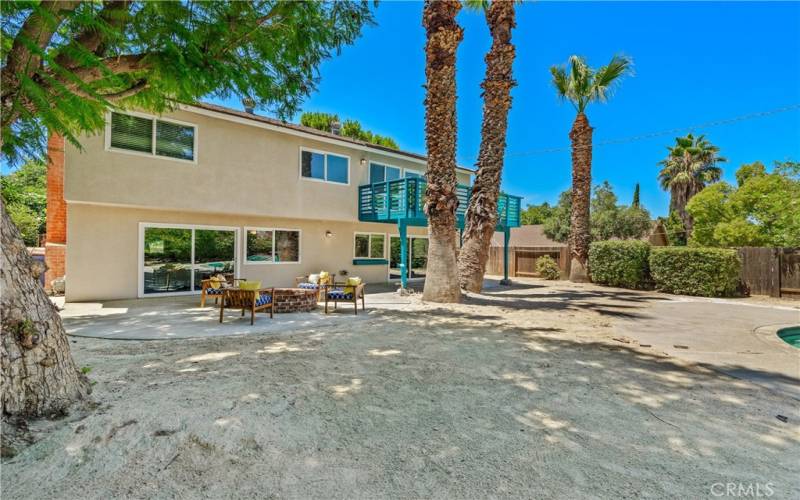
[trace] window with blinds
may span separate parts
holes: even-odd
[[[193,161],[195,153],[194,149],[195,127],[161,120],[117,113],[112,113],[110,147],[118,149],[132,151],[164,157]]]
[[[111,140],[111,146],[116,148],[148,153],[152,153],[153,140],[152,125],[153,120],[124,114],[112,113]]]

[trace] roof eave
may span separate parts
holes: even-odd
[[[418,163],[427,164],[427,157],[416,153],[400,150],[396,150],[354,139],[344,137],[309,127],[290,123],[221,106],[203,103],[179,104],[179,109],[190,112],[273,130],[294,135],[298,135],[325,142],[334,143],[347,147],[353,147],[368,152],[399,158]],[[457,165],[456,169],[465,173],[474,174],[474,170]]]

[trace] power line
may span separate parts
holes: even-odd
[[[681,127],[617,139],[611,139],[597,142],[592,145],[593,148],[611,145],[624,144],[682,132],[721,126],[764,117],[786,112],[800,109],[800,104],[791,105],[766,111],[756,112],[727,119],[716,120],[690,126]],[[568,152],[572,150],[570,146],[547,148],[543,149],[517,152],[511,152],[506,154],[507,157],[519,157],[561,152]]]

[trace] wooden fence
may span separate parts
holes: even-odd
[[[783,297],[800,298],[800,248],[782,248],[742,247],[737,250],[742,261],[741,278],[748,286],[752,295],[768,295],[774,297]]]
[[[737,250],[742,262],[741,278],[748,285],[751,294],[800,299],[800,248],[741,247]],[[570,255],[567,247],[509,247],[509,277],[539,276],[535,269],[536,262],[542,255],[550,255],[559,265],[563,276],[569,275]],[[487,267],[487,275],[503,275],[503,247],[491,247]]]
[[[509,247],[509,277],[533,277],[539,275],[536,271],[536,262],[540,256],[548,255],[552,257],[559,265],[563,276],[568,275],[570,262],[568,248],[566,247]],[[487,264],[487,274],[502,276],[504,272],[503,263],[503,247],[491,247],[489,257]]]

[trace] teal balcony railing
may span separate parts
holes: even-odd
[[[426,225],[427,221],[423,209],[425,200],[426,180],[419,178],[405,178],[359,186],[359,221],[395,223],[404,220],[413,225]],[[521,197],[501,193],[498,202],[498,230],[520,226]],[[459,202],[456,214],[458,227],[463,227],[465,214],[467,209],[471,192],[470,186],[457,185],[457,194]]]

